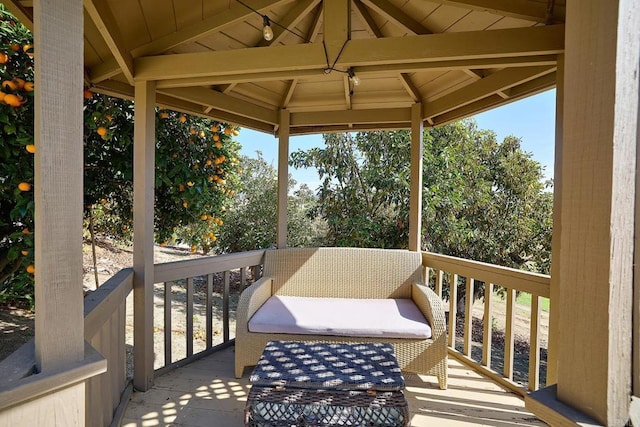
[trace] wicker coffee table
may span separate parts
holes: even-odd
[[[391,344],[375,343],[352,344],[334,343],[314,343],[279,341],[269,341],[249,380],[252,384],[245,409],[245,425],[254,427],[299,426],[405,426],[409,423],[408,405],[403,393],[404,379],[398,366]]]

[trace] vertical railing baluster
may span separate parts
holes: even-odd
[[[449,346],[455,349],[456,329],[456,321],[457,299],[457,290],[458,274],[450,274],[449,304],[449,337],[448,335]]]
[[[213,274],[207,274],[206,299],[206,349],[210,349],[212,346],[212,339],[213,329],[212,324],[213,320],[212,311],[212,304],[213,282]]]
[[[442,298],[442,293],[443,275],[443,271],[441,270],[435,270],[435,292],[438,296],[438,297]]]
[[[192,356],[193,354],[193,286],[194,278],[187,278],[186,283],[186,324],[187,328],[186,333],[186,347],[187,357]]]
[[[485,282],[484,297],[483,331],[483,343],[482,364],[487,367],[491,367],[492,338],[493,308],[493,283]]]
[[[230,337],[230,329],[229,300],[230,278],[230,271],[225,271],[223,276],[224,278],[223,303],[223,342],[228,342]]]
[[[516,293],[514,289],[507,289],[506,302],[506,320],[505,333],[504,368],[503,376],[511,380],[513,379],[514,344],[514,330],[515,312],[514,307],[515,305]]]
[[[172,363],[172,336],[171,332],[172,324],[172,315],[171,311],[172,299],[171,294],[172,282],[165,282],[164,285],[164,359],[165,357],[164,364],[166,367]]]
[[[528,387],[530,391],[536,391],[539,387],[540,348],[540,339],[539,335],[540,327],[540,296],[532,294],[531,299],[531,312],[530,335],[529,369]]]
[[[240,277],[239,292],[241,292],[245,289],[247,280],[247,268],[245,267],[241,267],[240,270]]]
[[[464,340],[463,351],[466,356],[471,356],[472,338],[472,330],[473,324],[472,320],[473,314],[474,286],[475,282],[473,278],[466,276],[465,303],[465,310],[464,329],[463,338]]]

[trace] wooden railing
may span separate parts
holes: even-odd
[[[449,353],[466,364],[510,389],[524,396],[528,391],[514,381],[514,366],[516,311],[516,295],[522,293],[531,294],[531,308],[529,313],[519,312],[520,316],[529,316],[528,390],[532,391],[540,388],[540,379],[541,297],[549,298],[550,276],[544,275],[432,253],[424,252],[423,257],[423,267],[425,267],[425,275],[439,296],[446,292],[449,303],[448,326]],[[458,284],[464,283],[465,295],[473,295],[476,282],[484,282],[484,305],[482,311],[482,333],[481,344],[482,350],[480,361],[472,357],[472,347],[478,344],[478,337],[473,340],[473,308],[474,298],[465,298],[464,319],[462,336],[461,351],[456,349],[457,325],[457,299]],[[505,316],[503,365],[502,374],[492,369],[492,346],[493,324],[496,319],[493,308],[496,296],[493,289],[498,286],[504,288],[504,298],[506,303]]]
[[[133,270],[129,268],[120,271],[101,286],[85,298],[84,305],[85,320],[84,333],[86,341],[107,360],[108,368],[106,373],[92,378],[86,384],[85,393],[86,407],[85,405],[86,424],[91,426],[110,425],[124,408],[131,392],[131,383],[127,380],[126,341],[126,299],[132,290],[133,276]]]
[[[156,300],[160,299],[164,308],[163,319],[155,319],[154,338],[156,345],[156,375],[161,375],[169,370],[185,365],[233,343],[233,330],[235,305],[240,293],[248,284],[248,268],[252,269],[251,279],[256,280],[259,276],[265,250],[258,250],[161,264],[155,265],[154,277]],[[194,323],[194,317],[204,318],[204,330],[200,330]],[[184,351],[180,352],[175,348],[181,339],[180,335],[184,335]],[[184,327],[173,325],[176,317],[184,322]],[[214,322],[214,309],[219,315],[221,322]]]

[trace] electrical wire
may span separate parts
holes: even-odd
[[[236,0],[237,2],[258,15],[264,19],[264,17],[267,17],[271,23],[296,36],[307,43],[312,42],[302,35],[282,25],[276,21],[261,13],[249,5],[245,3],[241,0]]]

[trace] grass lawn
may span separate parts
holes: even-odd
[[[517,303],[522,305],[531,306],[531,299],[532,295],[528,293],[520,293],[516,300]],[[541,310],[547,312],[549,311],[549,299],[547,298],[541,298],[540,305]]]

